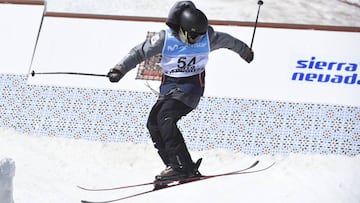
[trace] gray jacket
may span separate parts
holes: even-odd
[[[157,38],[147,39],[143,42],[131,49],[131,51],[115,66],[121,67],[121,69],[124,74],[134,68],[140,63],[146,59],[156,55],[161,54],[163,49],[165,38],[165,30],[161,30],[158,34]],[[208,32],[210,44],[210,50],[213,51],[222,48],[226,48],[235,52],[239,54],[241,58],[246,59],[246,53],[251,49],[245,43],[238,39],[226,33],[214,31],[214,30],[210,25],[208,28]],[[159,99],[167,98],[170,97],[181,101],[187,105],[195,108],[200,100],[201,95],[190,95],[185,93],[180,90],[172,90],[169,94],[165,95],[160,95]]]

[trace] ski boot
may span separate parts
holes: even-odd
[[[198,159],[192,171],[190,172],[188,172],[188,174],[187,178],[183,179],[179,181],[179,184],[181,184],[194,181],[199,180],[201,179],[202,175],[199,171],[198,169],[201,163],[202,159],[200,159],[202,158]]]
[[[182,170],[177,170],[169,166],[159,174],[160,175],[155,176],[154,186],[154,190],[161,189],[167,187],[175,182],[177,182],[180,184],[193,181],[200,179],[201,175],[198,169],[202,160],[203,159],[200,159],[195,163],[194,168],[191,172],[181,171]]]
[[[170,185],[175,182],[188,177],[187,173],[176,170],[170,166],[169,166],[164,170],[160,173],[161,174],[155,176],[154,186],[154,190],[161,189],[166,187]]]

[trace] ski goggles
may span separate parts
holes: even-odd
[[[205,34],[206,33],[202,33],[190,32],[183,30],[180,26],[180,30],[181,34],[183,37],[186,43],[191,44],[193,44],[200,40]]]

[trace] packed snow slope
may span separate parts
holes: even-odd
[[[82,199],[101,200],[116,198],[141,190],[151,189],[151,186],[142,188],[107,192],[89,192],[78,189],[77,185],[89,187],[113,187],[151,181],[156,174],[164,168],[151,144],[145,145],[136,145],[129,143],[109,143],[21,134],[13,130],[5,129],[0,129],[0,157],[10,157],[16,162],[16,170],[14,180],[14,199],[16,203],[65,203],[78,202]],[[317,203],[321,202],[334,203],[342,202],[353,203],[358,203],[360,199],[360,174],[360,156],[352,157],[328,155],[295,154],[271,156],[259,156],[255,157],[219,149],[210,151],[192,152],[194,159],[202,157],[203,162],[199,170],[204,174],[212,174],[240,169],[248,166],[256,160],[260,160],[259,169],[276,161],[275,166],[267,171],[260,173],[227,177],[202,181],[160,191],[132,199],[123,202],[146,202],[150,203],[185,202],[244,202],[261,203],[265,202],[290,203]]]

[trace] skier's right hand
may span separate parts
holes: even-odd
[[[124,76],[124,72],[123,74],[120,69],[116,68],[111,68],[107,75],[107,76],[112,83],[117,82]]]

